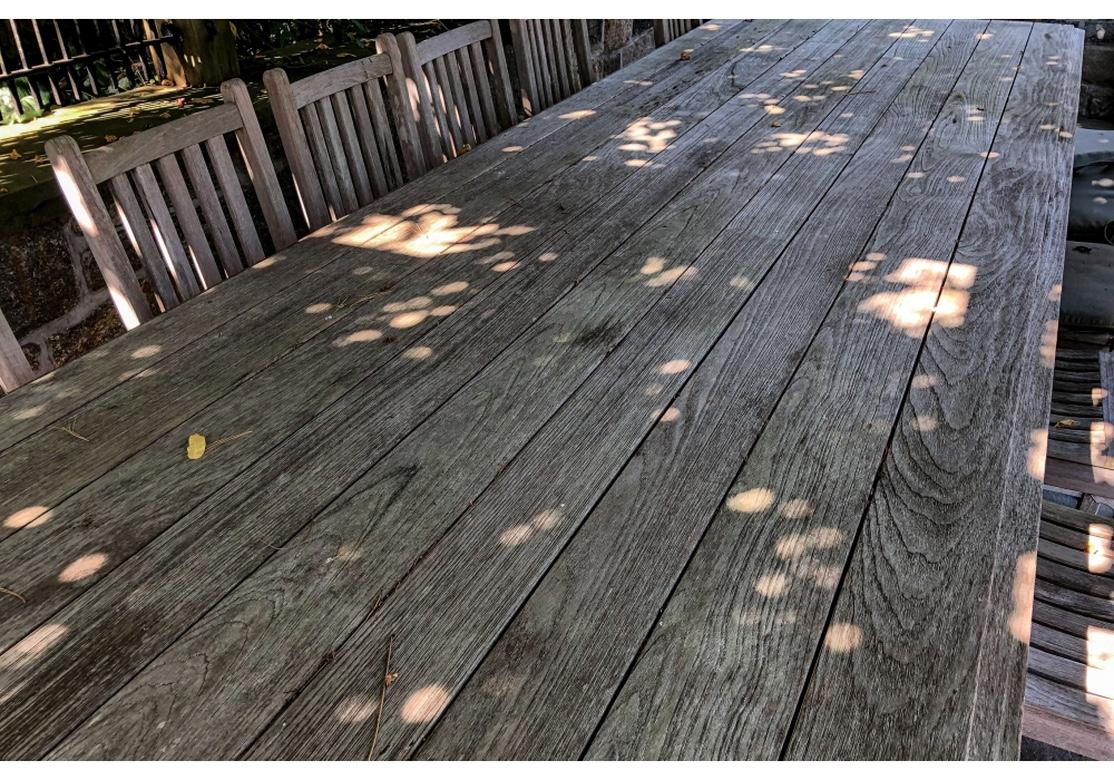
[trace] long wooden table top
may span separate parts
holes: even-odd
[[[1043,457],[1082,49],[1078,29],[1007,21],[797,21],[712,22],[187,304],[0,401],[0,755],[6,758],[549,758],[986,758],[1017,756]],[[202,458],[186,457],[192,433],[208,439]]]

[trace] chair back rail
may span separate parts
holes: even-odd
[[[654,24],[654,31],[655,45],[659,47],[702,25],[702,19],[655,19]]]
[[[410,106],[399,49],[393,36],[386,34],[377,37],[377,54],[324,71],[292,83],[283,69],[268,70],[263,77],[307,225],[314,230],[351,212],[425,172],[428,168]]]
[[[0,389],[7,393],[28,382],[34,378],[34,373],[2,311],[0,311]]]
[[[63,195],[94,256],[125,327],[130,329],[151,318],[152,310],[99,187],[104,184],[130,248],[145,271],[159,309],[165,311],[266,257],[226,136],[234,136],[241,164],[250,180],[274,250],[281,250],[297,238],[245,84],[237,78],[221,85],[223,105],[187,116],[83,154],[73,139],[65,135],[46,142],[46,152]]]
[[[411,33],[402,33],[397,39],[406,79],[411,113],[418,129],[426,162],[432,168],[487,140],[513,124],[516,118],[510,80],[497,20],[479,20],[417,43]]]
[[[525,114],[531,116],[566,98],[593,82],[593,76],[590,61],[586,19],[526,19],[522,20],[509,20],[520,88],[519,103]]]

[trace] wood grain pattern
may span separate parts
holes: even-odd
[[[619,341],[638,317],[680,274],[675,271],[656,280],[643,274],[646,253],[665,243],[677,246],[681,257],[695,254],[759,185],[753,180],[762,169],[768,177],[779,160],[749,154],[755,140],[767,135],[760,127],[749,140],[736,143],[732,167],[750,165],[730,181],[721,175],[703,177],[683,199],[671,205],[540,320],[513,350],[503,355],[400,446],[345,492],[325,515],[283,547],[291,552],[256,574],[190,634],[104,709],[97,725],[74,736],[61,749],[75,754],[97,752],[107,730],[123,729],[137,736],[133,754],[195,754],[202,749],[234,756],[252,735],[244,725],[255,720],[262,729],[281,702],[239,698],[250,710],[224,705],[222,717],[247,733],[225,732],[230,740],[217,747],[209,730],[193,732],[197,712],[212,710],[206,702],[229,701],[226,688],[208,685],[185,707],[157,708],[178,725],[175,745],[156,745],[147,729],[141,734],[128,723],[135,701],[149,703],[152,690],[165,690],[160,681],[194,664],[196,646],[214,639],[214,626],[251,624],[252,645],[268,646],[276,663],[256,667],[253,677],[264,688],[296,686],[316,665],[296,663],[295,658],[317,657],[343,636],[344,627],[367,613],[367,599],[341,597],[335,608],[315,614],[327,622],[306,622],[303,604],[348,593],[386,592],[409,565],[410,555],[419,555],[483,489],[498,470]],[[307,589],[296,600],[284,599],[268,621],[255,620],[241,613],[246,606],[271,597],[290,576],[289,566],[307,551],[338,544],[359,560],[379,559],[385,538],[394,538],[393,554],[380,565],[339,568],[325,590]],[[728,106],[705,125],[682,137],[678,152],[665,157],[673,177],[691,175],[764,114],[758,105]],[[585,246],[581,237],[570,237],[568,246],[551,246],[550,251],[562,258],[599,254],[606,245]],[[752,86],[778,91],[780,75],[772,74]],[[623,211],[632,216],[645,212],[648,202],[638,197]],[[364,509],[369,503],[383,508],[370,527]],[[421,510],[433,490],[439,494],[436,510]],[[858,25],[844,25],[829,53]],[[797,105],[799,112],[813,117],[827,109]],[[202,682],[188,672],[180,679],[190,687]],[[633,277],[651,284],[623,285],[619,281]],[[252,654],[227,656],[222,662],[236,663]],[[609,224],[619,225],[628,218],[613,213]],[[430,458],[430,441],[440,442],[433,450],[444,455]],[[418,513],[423,519],[419,526],[409,520]],[[436,342],[427,342],[435,355],[440,349]],[[441,487],[451,474],[451,491]],[[524,397],[531,399],[528,408],[520,406]],[[554,354],[554,341],[565,346]],[[209,649],[211,663],[219,656]]]
[[[5,393],[9,393],[24,384],[31,381],[34,377],[31,367],[2,311],[0,311],[0,387]]]
[[[513,172],[521,169],[524,180],[546,175],[547,168],[565,157],[561,144],[541,144],[542,140],[574,131],[570,143],[595,145],[600,142],[584,130],[597,124],[580,121],[586,113],[611,100],[614,108],[600,118],[604,138],[647,109],[644,99],[665,101],[721,64],[724,53],[753,45],[784,23],[757,23],[745,25],[715,25],[698,32],[700,45],[687,68],[680,69],[668,48],[652,52],[626,70],[625,78],[602,81],[576,96],[574,105],[533,118],[531,122],[505,130],[500,145],[486,147],[454,164],[450,170],[412,182],[378,204],[379,232],[401,222],[400,212],[415,202],[437,202],[475,186],[480,175],[489,174],[499,179],[516,178]],[[345,253],[318,251],[307,242],[302,249],[271,258],[265,268],[256,268],[249,282],[227,283],[181,310],[173,324],[156,320],[141,331],[112,341],[98,349],[97,360],[72,361],[50,375],[49,381],[26,385],[1,403],[0,449],[4,449],[68,416],[107,389],[166,358],[185,345],[267,301],[272,294],[304,281]],[[355,215],[335,227],[341,231],[360,226],[369,240],[377,231],[370,228],[367,214]],[[221,143],[205,142],[218,174]],[[240,185],[230,189],[221,178],[226,201],[232,204]],[[255,232],[244,206],[245,229]],[[235,221],[242,247],[245,239],[239,220]],[[229,183],[236,181],[228,158]],[[521,149],[511,156],[504,148]]]
[[[1057,278],[1072,122],[1079,35],[1025,22],[769,22],[702,26],[629,71],[592,85],[292,246],[156,319],[151,338],[106,351],[99,369],[20,387],[0,413],[58,418],[74,376],[93,379],[69,417],[0,429],[0,755],[13,758],[262,758],[684,756],[864,755],[877,741],[913,755],[1003,756],[1016,747],[1025,647],[1003,627],[1025,623],[1035,546],[1027,513],[1040,485],[1028,475],[1030,434],[1046,432],[1049,370],[1033,368],[1054,350],[1050,287]],[[1040,613],[1037,666],[1076,692],[1084,666],[1079,624],[1056,615],[1081,603],[1110,624],[1109,601],[1080,581],[1084,535],[1071,518],[1045,529],[1035,594]],[[437,92],[447,152],[463,151],[490,129],[476,75],[493,76],[503,51],[494,36],[437,54],[420,73]],[[352,86],[302,109],[302,127],[355,165],[382,151],[375,114],[410,107],[376,82]],[[879,499],[913,471],[887,443],[895,429],[902,441],[948,442],[955,459],[934,450],[914,467],[945,468],[896,533],[879,534]],[[947,624],[950,642],[925,650],[923,632],[891,628],[868,677],[878,692],[866,696],[837,665],[874,650],[891,598],[915,626]],[[878,598],[871,538],[895,560],[903,549],[954,609],[935,615],[905,569],[898,590]],[[544,72],[558,95],[576,52],[554,48],[568,27],[549,20],[531,33],[550,51]],[[980,487],[958,535],[948,513],[925,531],[934,498]],[[918,697],[900,685],[892,658],[915,658]],[[1074,388],[1058,387],[1060,412],[1093,412]],[[184,441],[198,431],[210,441],[202,459],[186,458]],[[348,170],[356,200],[383,183]],[[405,174],[402,153],[381,159],[383,180]],[[983,222],[1011,225],[987,252]],[[510,101],[492,92],[489,112],[502,124]],[[379,678],[386,652],[399,678],[387,689]],[[39,384],[50,388],[40,411],[29,405]],[[985,380],[997,401],[974,398]],[[954,665],[972,685],[949,684]],[[938,406],[955,414],[924,423]],[[918,710],[899,730],[884,725]],[[944,367],[944,380],[915,379]]]
[[[493,333],[482,339],[472,339],[462,334],[472,329],[478,336],[488,331],[483,322],[488,318],[483,313],[488,309],[475,302],[470,309],[472,316],[462,321],[463,325],[444,334],[444,340],[427,342],[437,359],[427,361],[401,360],[399,367],[407,370],[376,374],[374,366],[367,364],[367,355],[357,352],[350,358],[354,361],[360,361],[361,369],[377,377],[377,381],[389,383],[390,387],[385,387],[380,391],[383,398],[394,398],[401,394],[414,399],[415,405],[422,396],[415,394],[416,375],[412,372],[416,371],[420,374],[432,372],[432,368],[442,362],[445,356],[452,354],[451,344],[458,343],[474,344],[476,349],[489,350],[498,350],[502,340],[512,336],[514,331]],[[392,412],[391,428],[398,432],[390,435],[383,425],[387,420],[377,423],[368,418],[368,424],[376,430],[376,434],[365,441],[367,445],[377,447],[387,447],[421,418],[424,409],[435,408],[442,398],[446,397],[484,362],[468,354],[457,354],[447,368],[463,378],[450,381],[443,371],[430,375],[423,383],[433,395],[429,396],[412,410],[405,418],[400,418]],[[532,268],[539,269],[533,273],[524,275],[520,274],[508,277],[509,282],[513,283],[511,289],[502,292],[510,300],[546,300],[554,295],[554,284],[560,285],[557,289],[567,289],[569,285],[575,281],[575,275],[579,273],[575,264],[568,268],[560,263],[539,266],[524,262],[524,270]],[[617,199],[617,203],[623,204],[624,211],[631,222],[629,230],[640,224],[649,217],[653,209],[646,210],[644,202],[632,203],[632,197],[636,192],[645,191],[647,197],[668,199],[669,189],[665,189],[660,192],[642,187],[631,185],[624,196]],[[634,170],[623,164],[626,158],[618,142],[612,142],[609,146],[609,153],[592,164],[584,163],[577,168],[576,176],[591,177],[598,171],[598,163],[603,159],[610,159],[616,173]],[[242,446],[228,448],[229,457],[245,457],[250,464],[252,452],[257,458],[267,447],[265,436],[267,431],[255,428],[255,433],[244,441]],[[322,390],[331,386],[327,379],[319,386],[314,378],[322,372],[319,358],[314,359],[307,355],[307,366],[306,380],[311,385],[306,385],[307,397],[316,397]],[[349,469],[369,459],[367,458],[352,458],[350,453],[327,448],[320,450],[321,454],[329,457],[342,456]],[[165,451],[167,459],[176,456],[177,463],[185,464],[178,450],[181,440],[180,433],[178,438],[168,437],[165,442]],[[785,52],[772,51],[763,57],[757,58],[761,69],[768,68],[782,58]],[[288,455],[299,461],[308,453],[303,444],[291,440]],[[298,523],[297,516],[289,511],[292,507],[287,507],[274,518],[283,523],[292,524],[295,531]],[[787,32],[787,40],[791,40],[795,37],[797,43],[809,36],[808,24],[796,26],[796,30]],[[276,383],[273,387],[273,391],[288,392],[290,374],[275,374]],[[203,532],[206,525],[189,523],[181,528],[190,539]],[[243,397],[241,409],[249,411],[268,407],[268,405]],[[368,404],[368,409],[387,408],[370,397],[364,398],[355,395],[352,400],[361,404]],[[554,277],[546,284],[542,285],[536,275],[540,273],[540,268],[554,268],[550,275]],[[566,211],[573,213],[571,209],[556,209],[548,207],[542,198],[539,204],[540,213],[556,215],[560,211]],[[620,232],[616,233],[605,232],[600,234],[600,241],[620,241],[624,233]],[[340,422],[346,419],[347,412],[342,412],[338,409],[336,414],[329,419],[322,419],[321,424]],[[582,190],[575,186],[568,189],[558,188],[552,191],[556,194],[560,193],[576,193],[575,197],[582,200]],[[461,255],[462,266],[475,268],[475,256],[466,255]],[[234,410],[226,405],[212,409],[215,414],[231,414]],[[259,487],[275,484],[272,477],[260,475]],[[211,516],[213,520],[226,517],[223,510],[215,510],[217,503],[214,499],[214,511]],[[232,487],[225,491],[224,496],[229,497],[243,494],[240,489]],[[526,302],[522,302],[523,308],[517,316],[530,317],[531,310]],[[242,566],[253,567],[252,556],[240,558]],[[264,546],[254,551],[255,555],[268,554],[269,547]],[[72,711],[79,712],[72,690],[70,696]],[[717,99],[726,99],[727,95],[736,94],[738,86],[731,86],[729,92]],[[103,505],[101,501],[95,500],[87,504],[92,509]],[[212,562],[225,570],[228,575],[232,576],[232,569],[227,569],[224,563]],[[335,473],[336,477],[342,480],[340,487],[344,485],[343,468]],[[567,239],[574,245],[581,243],[578,235]],[[198,593],[198,605],[204,604],[206,598],[203,593]],[[296,416],[303,413],[294,405],[289,412]],[[367,327],[353,323],[352,332]],[[333,344],[322,339],[321,347],[329,348]],[[265,533],[253,520],[256,529],[253,534]],[[159,642],[158,632],[152,632],[151,639]],[[273,466],[286,469],[280,465],[282,459],[276,459]],[[177,548],[178,552],[170,553],[180,559],[182,548]],[[94,680],[90,678],[90,692],[94,693]],[[726,76],[720,76],[725,86],[730,83]],[[679,166],[676,175],[681,176],[685,169]],[[290,531],[283,531],[277,528],[276,533],[289,535]],[[337,366],[338,373],[342,375],[345,370],[342,366]],[[268,415],[275,415],[277,410],[269,408]],[[503,320],[509,329],[513,320]],[[240,546],[236,545],[237,557],[242,553]],[[400,296],[398,300],[403,300],[407,297],[413,297],[412,291],[408,296]],[[129,532],[137,530],[133,524],[128,526]],[[305,470],[304,475],[308,478],[313,470]],[[354,433],[350,429],[345,435],[346,439]],[[211,584],[220,588],[220,582],[215,580]],[[608,215],[600,214],[598,219],[607,219]],[[226,527],[226,532],[232,532],[233,527]],[[328,490],[322,490],[322,497],[327,494]],[[314,510],[307,507],[311,517]],[[507,317],[511,317],[511,310],[507,310]],[[43,525],[43,530],[49,529],[49,525]],[[146,652],[137,647],[136,652]],[[485,247],[481,246],[477,251],[481,252]],[[45,662],[39,669],[45,670]],[[117,661],[124,662],[122,655]],[[163,551],[170,554],[169,547]],[[455,321],[451,317],[446,323]],[[357,380],[365,374],[355,376]],[[212,531],[218,531],[219,527],[214,527]],[[705,112],[711,110],[711,103]],[[320,444],[324,444],[325,440],[321,438]],[[373,348],[378,344],[368,344]],[[594,256],[590,251],[587,257]],[[223,520],[218,526],[224,526]],[[345,428],[350,427],[346,421]],[[306,496],[315,501],[311,495]],[[359,413],[360,418],[366,416]],[[307,429],[306,434],[312,435]],[[564,197],[574,197],[567,194]],[[47,549],[39,546],[40,550]],[[701,99],[708,101],[708,97]],[[148,461],[147,468],[151,468]],[[156,522],[165,522],[165,519]],[[164,564],[158,566],[165,568]],[[314,447],[319,449],[319,444]],[[452,277],[444,280],[449,281]]]
[[[1027,620],[1040,484],[1032,463],[1032,434],[1044,429],[1051,387],[1051,366],[1040,359],[1046,321],[1056,322],[1056,305],[1050,290],[1060,281],[1067,198],[1065,174],[1070,167],[1079,63],[1078,32],[1068,27],[1035,24],[954,261],[974,269],[963,322],[933,321],[917,371],[934,379],[911,389],[829,626],[853,626],[856,642],[842,651],[821,648],[787,754],[798,757],[1016,757],[1019,745],[1018,713],[1024,685]],[[927,700],[914,692],[931,688],[948,693]],[[1040,96],[1051,92],[1064,96],[1052,107]],[[934,735],[931,741],[914,739],[925,728]],[[989,408],[1010,410],[987,418]]]
[[[569,167],[569,188],[540,187],[545,191],[528,201],[530,210],[515,203],[532,189],[539,189],[538,178],[513,176],[484,188],[488,198],[469,202],[459,212],[447,214],[444,219],[467,227],[458,234],[452,233],[454,240],[465,241],[474,230],[490,230],[483,226],[499,215],[501,208],[490,209],[493,201],[513,210],[506,217],[506,224],[539,227],[538,218],[566,220],[591,203],[584,200],[580,183],[596,179],[596,167],[559,149],[544,158],[550,163]],[[0,462],[0,484],[12,484],[13,490],[5,490],[5,516],[31,506],[48,508],[54,504],[51,495],[60,496],[67,492],[66,487],[89,481],[89,469],[103,474],[108,464],[104,459],[91,461],[78,452],[67,452],[62,459],[53,447],[40,448],[35,442],[48,442],[56,433],[48,430],[23,445],[20,451]],[[348,265],[327,277],[317,275],[309,278],[322,282],[325,290],[304,284],[297,288],[288,287],[285,300],[251,312],[261,318],[278,317],[291,310],[298,311],[305,307],[303,296],[328,295],[328,285],[343,285],[355,268],[365,267],[368,258],[361,253],[380,247],[392,247],[412,235],[415,222],[405,219],[391,219],[385,226],[373,223],[368,242],[347,253]],[[163,418],[154,429],[141,426],[121,426],[116,404],[101,404],[106,414],[102,423],[109,438],[118,442],[150,442],[186,416],[190,409],[178,389],[184,385],[169,383],[148,388],[151,392],[174,393],[177,418]],[[616,184],[636,171],[623,165],[627,155],[619,148],[623,141],[610,140],[606,143],[608,151],[599,162],[611,161],[616,177],[609,183]],[[38,467],[30,465],[39,458],[53,463],[52,472],[58,479],[45,480],[39,485],[26,485],[19,491],[13,488],[23,479],[17,473],[38,473]],[[250,371],[253,364],[246,359],[252,351],[240,343],[235,362],[236,369]],[[210,382],[197,386],[203,406],[213,397],[209,393],[222,391]],[[195,348],[205,361],[220,361],[220,355],[200,342]],[[718,70],[708,77],[715,83],[725,83],[723,75],[730,66],[721,62]],[[659,98],[667,101],[657,109],[664,114],[671,111],[669,100],[675,93],[669,88]],[[283,344],[274,338],[275,329],[259,335],[267,340],[269,351]],[[205,362],[184,361],[178,369],[204,371]],[[328,326],[328,322],[313,323],[300,316],[296,323],[317,330]],[[747,34],[757,41],[765,37],[764,28],[758,28]],[[163,408],[160,404],[132,408],[132,413],[143,415],[147,408]],[[222,380],[236,381],[237,375],[226,370],[220,373]],[[806,37],[811,27],[804,23],[797,28],[797,35]],[[537,161],[543,180],[554,172]],[[629,110],[639,112],[647,107],[645,101],[637,101]],[[0,531],[0,535],[8,535],[19,526],[5,525]],[[293,329],[284,338],[293,337],[295,344],[301,338],[299,330]],[[524,167],[532,174],[537,170],[523,158]],[[778,60],[786,52],[774,52],[770,56]],[[107,457],[109,453],[102,440],[102,454]],[[218,335],[215,343],[228,342]],[[341,293],[332,292],[338,298],[348,297]],[[86,419],[93,415],[86,409]],[[156,341],[159,350],[163,341]]]

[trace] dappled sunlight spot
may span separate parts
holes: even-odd
[[[665,266],[665,260],[659,257],[649,257],[640,269],[640,273],[646,275],[653,275],[661,272]]]
[[[437,317],[442,317],[447,316],[456,311],[458,307],[454,305],[442,305],[433,308],[429,311],[431,315]]]
[[[427,346],[416,346],[405,350],[402,354],[403,358],[414,360],[425,360],[433,355],[433,350]]]
[[[669,147],[669,142],[677,136],[675,128],[681,124],[680,120],[671,119],[665,120],[659,120],[639,119],[631,124],[620,134],[619,139],[627,143],[620,144],[620,150],[643,152],[654,154],[663,151]]]
[[[351,562],[356,561],[362,558],[363,554],[359,548],[351,545],[342,545],[338,550],[336,554],[335,559],[342,562]]]
[[[772,115],[780,115],[785,113],[786,109],[778,105],[774,104],[768,104],[764,106],[764,110],[767,114]]]
[[[513,526],[503,531],[500,536],[499,540],[502,545],[509,547],[517,546],[528,540],[534,534],[534,529],[528,524],[523,523]]]
[[[19,411],[12,414],[13,419],[18,420],[25,420],[32,419],[42,414],[46,410],[46,405],[36,405]]]
[[[1044,323],[1039,351],[1042,359],[1042,365],[1046,368],[1052,370],[1055,366],[1055,359],[1056,345],[1058,334],[1058,320],[1049,320]]]
[[[650,165],[650,161],[641,159],[628,159],[624,164],[629,167],[634,167],[639,168],[644,167]]]
[[[558,510],[545,510],[538,513],[527,522],[512,526],[501,533],[499,540],[502,545],[508,547],[515,547],[529,540],[537,533],[550,530],[558,526],[563,518],[563,513]]]
[[[565,113],[559,116],[560,119],[571,120],[578,120],[590,117],[595,115],[597,111],[590,109],[581,109]]]
[[[946,177],[946,181],[950,183],[957,184],[966,181],[966,177],[959,175],[954,175]]]
[[[862,630],[854,624],[843,622],[835,622],[829,626],[824,639],[824,645],[829,651],[839,653],[848,653],[859,647],[862,641]]]
[[[355,694],[347,697],[338,704],[334,712],[336,717],[340,722],[348,724],[356,724],[365,722],[374,715],[378,707],[378,698],[368,694]]]
[[[736,275],[729,280],[728,285],[731,287],[736,289],[749,290],[755,286],[753,281],[747,275]]]
[[[648,397],[652,397],[660,394],[664,390],[664,386],[660,383],[652,383],[644,389],[643,394]]]
[[[674,421],[680,418],[681,414],[680,410],[675,407],[669,407],[660,413],[660,422],[669,423]]]
[[[397,315],[390,320],[390,326],[397,329],[407,329],[415,326],[421,323],[428,317],[428,313],[424,311],[414,311]]]
[[[658,372],[665,375],[672,375],[681,373],[688,369],[691,365],[690,361],[682,359],[674,359],[664,363],[659,367]]]
[[[1092,625],[1087,627],[1087,654],[1088,676],[1086,683],[1088,691],[1098,693],[1099,689],[1093,683],[1102,682],[1105,695],[1109,696],[1114,689],[1114,678],[1110,677],[1114,669],[1114,631],[1097,626]],[[1093,680],[1090,675],[1092,671],[1105,673],[1101,681]]]
[[[518,268],[521,262],[514,260],[508,260],[491,266],[491,270],[498,273],[502,273]]]
[[[138,359],[149,358],[159,354],[162,350],[161,346],[157,345],[146,345],[138,348],[131,353],[131,357]]]
[[[918,374],[913,377],[911,384],[913,389],[927,389],[936,385],[938,380],[934,375]]]
[[[1019,556],[1016,562],[1012,586],[1012,595],[1013,607],[1008,619],[1008,627],[1011,635],[1021,643],[1028,644],[1030,638],[1032,606],[1035,583],[1037,555],[1035,551],[1030,551]]]
[[[871,314],[887,321],[910,337],[920,338],[929,322],[933,321],[941,327],[954,328],[964,324],[969,296],[967,291],[974,282],[975,267],[968,264],[956,263],[920,258],[906,258],[897,270],[885,278],[891,284],[902,285],[904,289],[888,290],[874,294],[857,305],[858,311]]]
[[[932,30],[921,28],[915,25],[910,25],[904,31],[889,33],[887,37],[899,39],[922,39],[931,37],[936,33]]]
[[[1100,574],[1108,573],[1114,565],[1114,548],[1112,548],[1112,527],[1104,523],[1093,523],[1089,525],[1087,546],[1088,560],[1088,569],[1091,573]]]
[[[508,153],[517,153],[523,151],[524,147],[517,145],[509,145],[502,148],[501,151]]]
[[[1032,431],[1030,435],[1030,444],[1027,456],[1027,470],[1030,476],[1036,480],[1043,481],[1047,451],[1048,433],[1047,428],[1041,428]]]
[[[845,538],[845,534],[838,529],[829,527],[819,527],[806,532],[784,534],[775,542],[775,553],[784,560],[797,559],[812,550],[829,549],[838,546]]]
[[[46,624],[33,631],[6,651],[0,658],[0,669],[19,669],[27,666],[46,653],[50,648],[61,640],[69,632],[65,625],[58,624]]]
[[[4,527],[11,529],[32,528],[40,526],[46,523],[51,519],[53,512],[46,506],[28,506],[7,516],[4,522]]]
[[[333,304],[325,302],[318,302],[320,303],[315,303],[308,306],[304,310],[306,314],[314,315],[327,313],[333,309]]]
[[[353,344],[373,342],[383,337],[381,331],[374,329],[363,329],[342,336],[333,341],[333,345],[337,347],[345,347]]]
[[[559,257],[559,254],[555,252],[545,252],[538,256],[538,261],[543,263],[547,263],[551,262]]]
[[[938,424],[934,418],[925,416],[915,416],[912,423],[913,429],[919,432],[929,432],[934,430],[937,428]]]
[[[726,502],[729,509],[736,512],[745,513],[754,513],[764,511],[770,508],[774,502],[774,494],[768,488],[754,488],[731,496]]]
[[[772,598],[780,596],[787,592],[790,586],[790,578],[786,575],[782,573],[773,573],[763,575],[756,581],[754,588],[759,594],[767,598]]]
[[[778,509],[779,513],[784,517],[791,519],[802,519],[810,516],[813,512],[812,503],[805,499],[791,499],[781,503]]]
[[[734,622],[741,626],[751,626],[759,624],[762,620],[762,610],[755,607],[743,607],[734,609],[733,618]]]
[[[397,301],[389,303],[383,306],[382,310],[387,313],[391,313],[404,312],[413,309],[419,309],[431,305],[433,301],[427,296],[417,296],[404,301]]]
[[[351,274],[355,276],[362,276],[367,275],[373,273],[374,269],[369,266],[360,266],[352,269]]]
[[[821,565],[814,568],[808,575],[818,587],[828,590],[833,590],[838,586],[842,571],[840,567],[835,565]]]
[[[422,688],[410,695],[404,703],[400,713],[402,720],[408,723],[423,723],[431,721],[440,715],[449,702],[450,697],[449,692],[441,685],[431,685]]]
[[[469,287],[469,282],[461,280],[447,283],[434,288],[430,293],[436,297],[442,297],[463,292]]]
[[[103,553],[93,553],[81,557],[66,566],[58,576],[58,581],[62,583],[74,583],[87,578],[97,573],[108,562],[108,556]]]

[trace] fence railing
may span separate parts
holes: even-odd
[[[9,87],[13,97],[11,108],[18,116],[25,111],[24,98],[35,111],[41,111],[46,103],[65,105],[167,77],[160,45],[177,37],[159,21],[144,19],[20,20],[0,20],[0,87]]]

